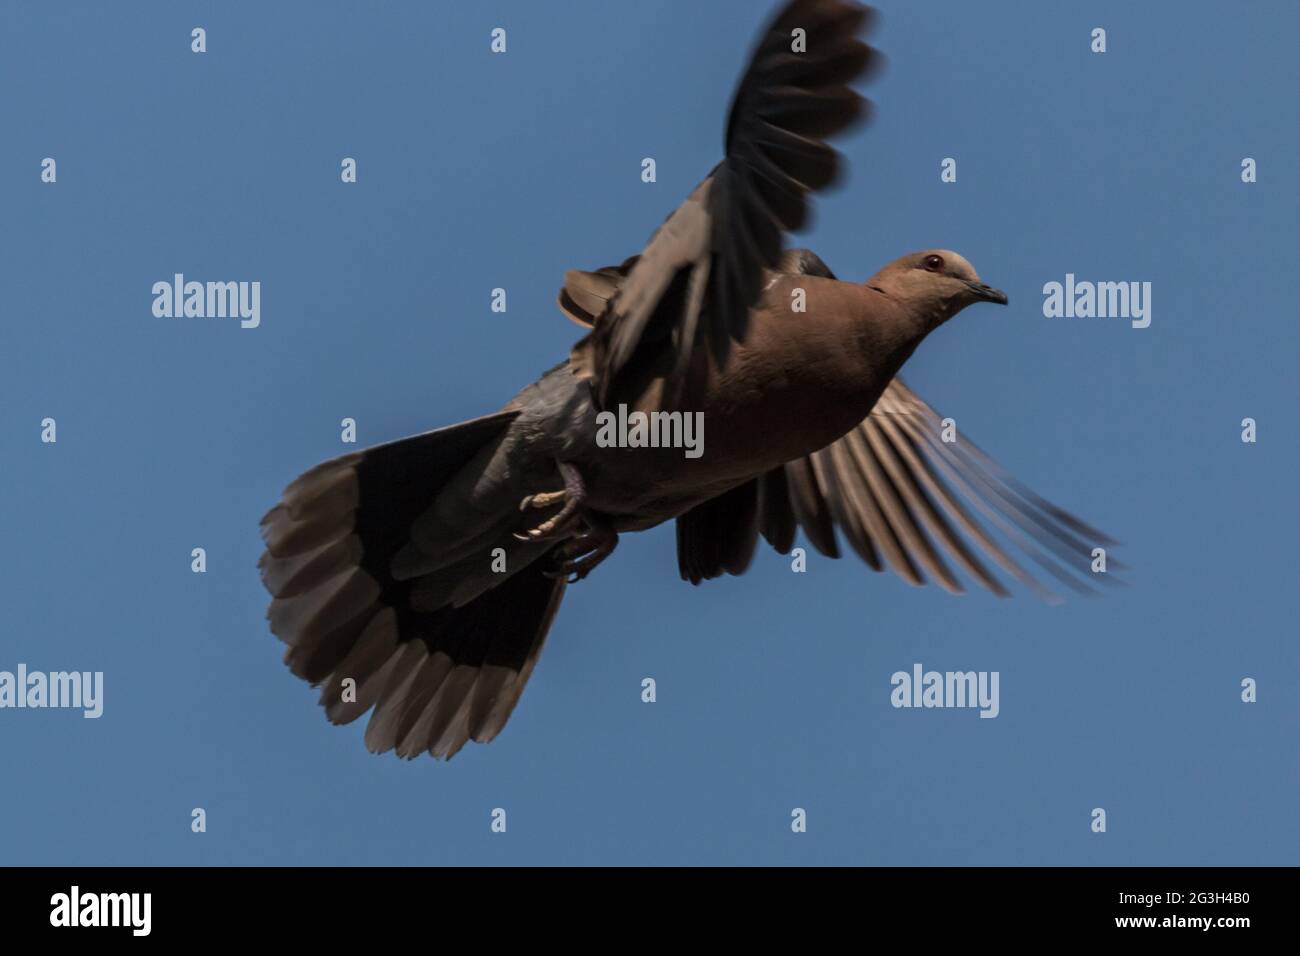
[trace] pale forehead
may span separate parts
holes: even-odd
[[[975,274],[974,267],[960,254],[954,251],[945,249],[936,249],[926,254],[933,254],[941,256],[944,259],[949,271],[960,272],[967,272],[971,274]]]

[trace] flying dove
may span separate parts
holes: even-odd
[[[864,115],[866,102],[848,85],[871,72],[880,55],[859,39],[870,11],[847,0],[791,0],[762,34],[735,95],[726,126],[725,157],[656,232],[641,253],[616,266],[567,273],[558,304],[568,317],[590,329],[567,358],[493,414],[336,458],[296,478],[263,520],[262,580],[273,597],[267,616],[293,673],[322,688],[321,702],[332,723],[350,723],[374,707],[364,737],[370,751],[450,758],[469,740],[489,742],[502,730],[533,670],[567,585],[584,577],[613,551],[620,535],[675,521],[680,575],[691,583],[747,570],[760,535],[780,553],[790,552],[799,529],[820,553],[838,558],[843,542],[875,571],[888,567],[908,582],[962,591],[955,567],[995,594],[1008,594],[994,567],[1047,598],[1054,595],[1024,568],[1019,551],[1063,587],[1089,594],[1089,558],[1111,539],[1022,487],[966,438],[945,442],[940,417],[897,376],[926,335],[972,303],[1007,303],[960,254],[939,248],[902,256],[863,283],[840,281],[811,251],[783,249],[783,234],[808,222],[809,194],[835,181],[840,157],[825,141]],[[598,441],[601,415],[614,411],[698,415],[708,434],[696,458],[677,447],[629,447]]]

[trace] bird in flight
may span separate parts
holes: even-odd
[[[994,567],[1050,600],[1052,593],[1024,568],[1024,557],[1062,587],[1088,594],[1092,549],[1114,542],[1016,482],[964,436],[946,441],[941,418],[897,376],[927,334],[974,303],[1008,303],[960,254],[940,248],[903,255],[862,283],[839,280],[812,251],[783,249],[784,234],[807,223],[810,195],[835,181],[841,157],[826,141],[863,117],[867,103],[850,85],[870,75],[880,55],[862,40],[872,13],[849,0],[790,0],[763,32],[735,93],[725,129],[725,157],[636,254],[616,266],[567,273],[558,300],[563,314],[589,329],[567,357],[493,414],[335,458],[300,475],[262,520],[261,578],[273,598],[267,615],[293,673],[322,688],[321,703],[333,723],[348,723],[373,709],[364,737],[370,751],[449,758],[471,740],[489,742],[502,730],[531,674],[567,585],[585,577],[614,551],[620,535],[675,521],[679,574],[692,583],[747,570],[761,537],[780,553],[790,553],[799,529],[821,554],[836,558],[846,545],[874,570],[891,569],[911,584],[963,590],[953,566],[996,595],[1008,594]],[[677,424],[696,415],[708,437],[691,456],[672,444],[602,440],[602,424],[613,411]]]

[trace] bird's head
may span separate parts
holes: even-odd
[[[905,305],[910,312],[924,318],[933,327],[951,318],[968,305],[978,302],[992,302],[1005,305],[1009,301],[1005,293],[982,282],[975,270],[963,256],[950,250],[936,249],[910,254],[893,261],[868,281],[868,285]]]

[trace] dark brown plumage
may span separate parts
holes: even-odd
[[[786,554],[801,531],[822,554],[838,558],[841,538],[870,567],[960,592],[961,572],[995,594],[1006,595],[996,567],[1046,598],[1054,597],[1016,558],[1017,549],[1070,589],[1088,594],[1090,550],[1110,539],[1023,488],[966,439],[944,441],[938,416],[896,374],[928,333],[974,302],[1006,302],[957,252],[930,250],[901,257],[861,285],[840,281],[808,250],[781,251],[784,233],[807,223],[808,193],[834,180],[839,157],[824,141],[864,114],[865,102],[848,87],[880,58],[857,38],[868,12],[847,0],[792,0],[762,35],[734,99],[727,125],[725,158],[637,254],[616,267],[568,272],[558,298],[562,312],[589,330],[565,361],[524,389],[498,413],[327,461],[295,480],[263,520],[262,579],[273,597],[268,615],[292,672],[321,687],[321,702],[332,722],[347,723],[374,708],[364,737],[370,750],[450,758],[469,740],[489,741],[503,728],[532,671],[569,579],[580,580],[613,551],[619,535],[676,520],[679,572],[691,583],[747,570],[761,538]],[[602,441],[598,417],[623,404],[635,411],[700,414],[708,439],[697,458],[676,447],[611,447]]]

